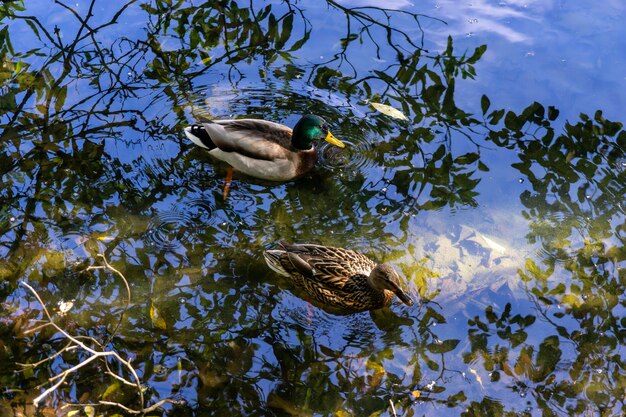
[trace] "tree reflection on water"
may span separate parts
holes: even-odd
[[[492,108],[489,97],[481,98],[482,115],[472,115],[455,105],[455,88],[459,79],[476,77],[474,66],[487,48],[459,54],[450,38],[442,53],[425,51],[420,23],[430,17],[377,7],[353,7],[327,0],[327,21],[342,22],[341,35],[327,35],[338,52],[324,59],[309,59],[320,41],[314,14],[301,1],[276,4],[218,1],[196,6],[180,1],[131,2],[105,6],[95,1],[78,7],[58,1],[45,12],[17,2],[5,3],[0,11],[1,96],[0,195],[1,354],[3,363],[1,411],[27,410],[50,376],[73,365],[80,355],[67,353],[36,369],[19,367],[46,358],[62,347],[64,341],[49,328],[27,332],[42,315],[41,307],[17,285],[28,280],[52,307],[59,300],[76,299],[71,315],[56,318],[73,333],[102,340],[132,361],[146,385],[145,396],[153,403],[164,397],[184,398],[189,402],[166,413],[190,416],[223,411],[235,415],[370,415],[390,412],[389,401],[404,414],[509,415],[537,407],[543,415],[617,415],[624,407],[625,286],[624,215],[626,136],[621,124],[604,119],[601,112],[560,123],[557,109],[533,103],[518,113]],[[482,177],[493,168],[482,155],[490,147],[518,159],[513,165],[528,187],[518,195],[529,227],[526,241],[541,248],[517,271],[527,297],[501,300],[502,293],[488,294],[498,301],[476,313],[467,311],[465,323],[452,323],[436,297],[413,309],[402,308],[339,318],[317,310],[310,313],[282,290],[289,287],[268,272],[259,253],[277,240],[315,240],[343,246],[357,246],[377,257],[379,248],[398,258],[416,237],[410,234],[411,219],[437,210],[476,207]],[[345,167],[323,169],[297,182],[280,185],[238,180],[229,201],[221,199],[221,169],[186,142],[180,130],[200,111],[285,120],[295,111],[307,110],[333,121],[354,149]],[[67,403],[95,403],[104,398],[136,407],[134,391],[118,387],[98,369],[83,368],[47,400],[43,410],[50,413]],[[86,271],[102,252],[130,281],[133,299],[120,326],[122,284],[106,271]],[[401,109],[410,122],[395,121],[368,108],[369,102],[382,102]],[[409,279],[423,285],[434,275],[426,266],[402,265]],[[208,98],[226,84],[235,98],[221,107]],[[389,64],[364,69],[363,50]],[[64,19],[56,25],[42,16],[49,12]],[[245,87],[250,78],[258,79],[255,89]],[[154,322],[155,310],[164,322]]]

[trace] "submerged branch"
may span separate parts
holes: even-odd
[[[47,382],[54,383],[32,401],[35,407],[44,399],[65,382],[68,376],[90,363],[98,359],[103,359],[107,369],[106,373],[127,385],[135,387],[140,399],[141,408],[138,410],[131,409],[118,403],[114,403],[106,401],[100,401],[100,405],[114,405],[119,407],[132,414],[144,414],[157,408],[166,403],[177,403],[176,401],[168,399],[162,400],[147,408],[144,408],[144,398],[141,380],[139,376],[129,360],[124,359],[116,352],[104,349],[102,345],[97,341],[90,337],[73,336],[55,322],[54,322],[50,313],[43,301],[35,289],[26,282],[20,283],[30,291],[41,305],[49,325],[64,336],[69,342],[65,347],[53,355],[39,362],[30,364],[20,364],[21,366],[33,368],[58,356],[65,352],[79,348],[90,355],[77,364],[49,378]],[[125,368],[131,375],[134,382],[128,380],[119,375],[114,374],[109,367],[107,358],[112,357]],[[122,278],[126,285],[128,293],[128,302],[130,302],[130,290],[127,280],[120,271],[110,265],[102,255],[105,265],[99,268],[107,268],[115,272]],[[89,346],[80,340],[81,338],[91,341],[95,346],[103,350],[97,350]],[[97,267],[92,267],[92,269],[100,269]]]

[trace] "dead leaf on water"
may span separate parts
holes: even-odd
[[[74,304],[74,299],[67,301],[60,301],[57,303],[58,311],[60,316],[64,316],[66,313],[70,311]]]
[[[399,110],[391,106],[385,104],[374,102],[370,102],[371,106],[375,108],[379,112],[384,114],[390,117],[402,120],[408,120],[408,118]]]
[[[480,234],[478,234],[482,239],[487,247],[493,250],[502,254],[506,253],[506,248],[503,246],[497,243],[491,239],[484,235]]]

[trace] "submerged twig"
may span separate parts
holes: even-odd
[[[40,329],[47,326],[51,326],[65,338],[70,341],[67,345],[51,356],[38,362],[30,364],[19,364],[20,366],[34,368],[61,355],[66,352],[80,348],[90,356],[75,365],[49,378],[47,382],[54,383],[32,401],[36,408],[41,401],[53,392],[64,383],[69,375],[90,363],[99,359],[103,359],[107,374],[126,385],[133,386],[138,394],[141,408],[137,410],[115,402],[100,400],[96,405],[114,405],[131,414],[144,414],[154,410],[167,403],[179,404],[180,400],[164,399],[144,409],[144,398],[142,384],[139,376],[129,360],[124,359],[116,352],[106,350],[103,345],[92,337],[74,336],[54,322],[50,313],[40,296],[32,286],[25,282],[21,282],[35,297],[43,309],[46,319],[44,324],[36,327]],[[87,269],[110,269],[120,277],[125,284],[128,296],[126,308],[130,305],[131,294],[130,287],[127,280],[121,272],[109,264],[104,256],[100,254],[105,266],[92,266]],[[108,362],[109,357],[114,359],[125,368],[132,375],[132,381],[114,373],[111,369]],[[91,341],[90,345],[81,340]]]
[[[40,361],[33,363],[25,363],[27,364],[16,362],[16,365],[21,366],[25,368],[34,368],[57,357],[58,356],[67,351],[73,350],[77,348],[77,346],[72,345],[71,341],[69,344],[51,356],[45,358]]]
[[[184,401],[180,400],[176,400],[167,398],[159,401],[153,405],[147,408],[140,410],[134,410],[127,407],[119,403],[107,401],[100,401],[99,404],[116,406],[121,408],[125,411],[131,414],[138,414],[147,413],[155,410],[167,403],[177,405],[184,404]]]
[[[140,397],[140,401],[143,410],[144,399],[140,378],[130,362],[124,359],[117,352],[103,350],[98,351],[85,344],[77,337],[71,335],[57,324],[53,320],[48,310],[36,290],[26,282],[20,283],[27,288],[36,298],[41,305],[50,325],[71,342],[52,357],[57,356],[64,351],[80,348],[91,355],[80,363],[56,375],[49,378],[48,381],[51,382],[58,380],[41,394],[32,401],[36,408],[41,401],[60,386],[70,374],[76,371],[91,362],[99,358],[104,358],[105,362],[107,357],[113,357],[127,369],[133,377],[134,383],[126,380],[118,375],[118,379],[124,380],[128,384],[136,387]],[[34,364],[27,364],[22,366],[29,366],[33,367],[46,361],[45,360]],[[100,344],[92,338],[85,338],[92,341],[97,345]]]
[[[90,266],[86,269],[87,271],[103,269],[109,269],[120,277],[124,284],[126,288],[127,292],[127,300],[124,309],[120,315],[118,322],[113,330],[110,335],[108,339],[104,344],[105,346],[111,341],[113,337],[117,332],[123,320],[124,315],[126,311],[130,305],[131,299],[131,292],[129,283],[125,276],[116,268],[109,264],[104,254],[99,254],[98,257],[100,257],[105,265],[101,266]]]
[[[131,299],[131,292],[129,284],[127,280],[123,274],[113,266],[109,264],[106,258],[102,253],[98,255],[102,260],[105,266],[89,266],[86,270],[88,271],[100,269],[108,269],[112,271],[118,275],[122,280],[125,285],[127,292],[127,296],[128,296],[127,300],[126,309],[130,303]]]
[[[392,412],[394,417],[398,417],[397,416],[396,412],[395,407],[392,400],[390,399],[389,398],[389,403],[391,407]]]
[[[107,374],[126,385],[136,388],[140,401],[141,407],[138,411],[118,403],[102,400],[92,405],[114,405],[131,414],[144,414],[154,410],[167,403],[176,404],[181,402],[170,399],[164,399],[144,409],[144,397],[141,381],[130,361],[123,358],[117,353],[113,351],[108,351],[103,347],[109,342],[102,344],[91,337],[73,336],[53,321],[52,316],[36,290],[26,282],[20,283],[33,294],[42,307],[46,318],[43,323],[32,329],[28,332],[39,330],[50,325],[65,338],[69,340],[68,344],[53,355],[38,362],[30,364],[19,364],[20,366],[34,368],[61,355],[65,352],[71,351],[79,348],[90,355],[78,364],[49,378],[47,382],[54,383],[32,401],[36,408],[41,401],[53,392],[64,383],[69,375],[97,359],[103,359]],[[122,279],[127,291],[126,305],[113,335],[117,331],[122,320],[124,312],[128,309],[131,299],[131,292],[129,283],[125,276],[108,262],[105,256],[101,254],[99,256],[102,260],[104,266],[90,266],[86,270],[109,269]],[[107,358],[113,358],[125,368],[133,376],[131,381],[113,372]],[[81,339],[91,342],[89,346]]]

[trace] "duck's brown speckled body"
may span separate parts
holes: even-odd
[[[396,271],[388,264],[376,264],[361,253],[348,249],[309,244],[280,244],[280,249],[269,250],[264,253],[265,259],[270,268],[280,274],[288,277],[312,299],[326,306],[348,312],[355,312],[378,309],[389,305],[395,295],[404,303],[410,306],[414,302],[401,288],[400,279]]]

